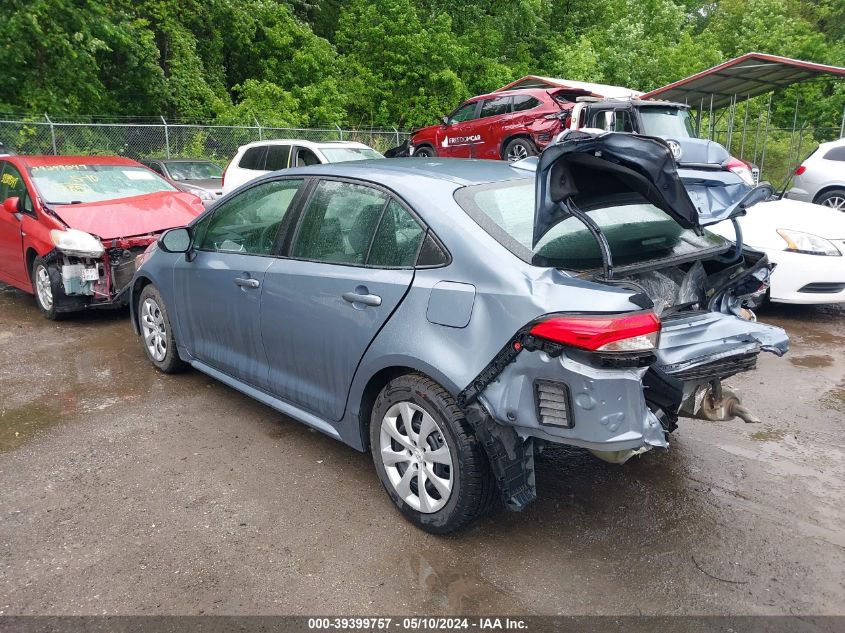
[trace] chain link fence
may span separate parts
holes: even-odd
[[[125,123],[67,122],[52,121],[46,114],[43,120],[0,120],[0,140],[6,148],[20,154],[107,155],[120,155],[135,159],[162,157],[206,158],[222,164],[231,159],[239,146],[253,141],[279,139],[301,139],[313,141],[358,141],[383,152],[404,142],[410,134],[393,129],[345,129],[338,127],[312,128],[281,128],[277,127],[208,125],[160,122]]]

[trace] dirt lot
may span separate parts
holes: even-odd
[[[30,297],[0,285],[0,610],[7,614],[403,614],[494,613],[525,614],[845,614],[845,309],[786,307],[765,310],[760,318],[787,328],[793,349],[783,360],[764,354],[757,372],[733,379],[763,424],[682,422],[667,451],[654,451],[619,468],[580,452],[546,454],[538,465],[539,501],[520,515],[500,510],[467,530],[447,538],[424,535],[402,520],[383,493],[369,458],[280,415],[197,372],[172,377],[156,373],[146,361],[124,313],[89,314],[57,324],[42,320]]]

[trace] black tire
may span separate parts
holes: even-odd
[[[57,267],[48,259],[37,257],[33,261],[30,273],[37,307],[44,317],[50,320],[58,320],[62,318],[62,313],[57,310],[57,302],[61,301],[65,296],[60,273]],[[49,282],[49,305],[45,296],[39,289],[39,280],[45,281],[44,274]]]
[[[406,518],[425,531],[436,534],[445,534],[460,529],[488,511],[495,500],[496,485],[484,450],[450,393],[428,377],[415,373],[401,376],[390,381],[381,392],[375,402],[371,413],[370,434],[371,451],[377,473],[389,497]],[[447,497],[432,501],[445,504],[435,511],[423,512],[401,496],[388,474],[382,455],[382,422],[389,410],[407,403],[418,408],[414,413],[414,426],[425,412],[430,415],[437,427],[425,438],[430,442],[422,454],[434,447],[441,450],[445,444],[448,449],[452,467],[447,471],[451,489]],[[405,471],[412,468],[445,468],[440,465],[427,462],[415,465],[409,461]],[[393,439],[388,439],[390,450],[403,450],[401,445]],[[413,496],[414,480],[419,487],[420,478],[412,474],[409,484]],[[398,464],[393,467],[393,477],[404,476]],[[429,480],[423,487],[438,494]],[[421,498],[417,487],[416,497]],[[397,427],[402,416],[397,418]]]
[[[523,137],[520,137],[509,140],[505,145],[502,152],[502,158],[511,162],[529,157],[538,155],[538,150],[532,141]]]
[[[833,189],[825,192],[816,198],[814,202],[821,205],[830,207],[840,211],[845,211],[845,190],[841,189]]]
[[[155,286],[149,284],[143,288],[138,301],[137,315],[141,337],[142,346],[147,357],[158,370],[168,374],[183,371],[186,367],[186,363],[179,358],[172,326],[163,299]],[[149,317],[150,321],[144,321]]]
[[[414,157],[432,158],[437,156],[436,152],[434,148],[428,145],[424,145],[419,147],[414,150]]]

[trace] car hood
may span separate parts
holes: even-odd
[[[91,234],[103,239],[109,239],[157,233],[169,228],[184,226],[188,224],[203,211],[203,205],[195,195],[181,192],[160,192],[145,195],[100,202],[52,206],[51,210],[68,226]]]
[[[662,210],[684,228],[700,231],[702,227],[742,214],[746,208],[770,196],[773,190],[766,182],[752,189],[731,172],[715,169],[678,169],[671,150],[665,140],[625,133],[598,133],[577,131],[562,134],[557,141],[543,152],[536,167],[536,194],[533,238],[534,246],[555,225],[570,215],[566,207],[569,203],[586,210],[623,204],[650,203]]]
[[[753,207],[739,222],[742,230],[744,243],[754,248],[783,250],[785,246],[784,240],[777,233],[778,229],[792,230],[812,234],[836,242],[845,241],[845,214],[829,207],[788,199],[782,199],[763,202]],[[730,240],[735,240],[735,232],[731,226],[717,226],[711,230]]]
[[[177,187],[194,188],[198,188],[210,191],[218,191],[222,189],[222,181],[219,177],[215,179],[204,179],[186,180],[174,181]]]

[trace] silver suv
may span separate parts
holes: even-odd
[[[845,211],[845,138],[840,140],[820,144],[818,148],[804,160],[802,164],[795,171],[793,186],[785,196],[789,198],[828,206],[841,211]]]

